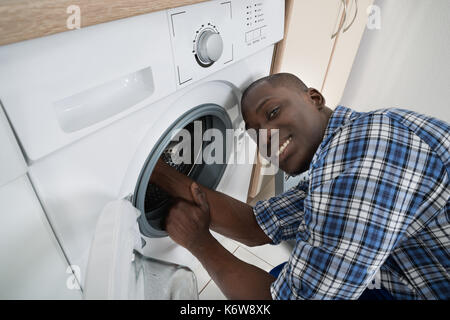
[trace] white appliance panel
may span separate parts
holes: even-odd
[[[176,91],[170,42],[166,13],[162,11],[106,23],[0,47],[0,98],[24,148],[28,161],[32,162],[105,126],[155,101]]]
[[[0,165],[0,187],[8,182],[13,180],[18,177],[26,173],[27,169],[26,164],[19,146],[17,143],[16,139],[2,108],[1,103],[0,104]]]
[[[53,233],[28,178],[24,175],[5,185],[0,188],[0,255],[1,259],[0,270],[0,299],[81,299],[81,292],[69,266]]]

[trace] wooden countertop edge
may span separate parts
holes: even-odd
[[[97,24],[171,8],[198,3],[207,0],[94,0],[0,0],[0,45],[4,45],[21,41],[45,36],[57,33],[74,30],[77,22],[76,15],[79,9],[79,25],[81,28]]]

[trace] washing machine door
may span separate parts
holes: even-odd
[[[90,251],[84,288],[84,299],[198,299],[197,283],[194,273],[187,267],[143,256],[141,249],[143,245],[137,222],[137,218],[142,214],[128,200],[117,200],[106,204],[98,220]]]

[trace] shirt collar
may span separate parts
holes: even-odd
[[[338,105],[335,109],[332,114],[328,122],[327,127],[325,131],[323,141],[328,140],[329,136],[333,134],[335,130],[339,128],[348,122],[355,117],[357,113],[351,109],[343,106]]]
[[[325,131],[323,139],[319,147],[316,151],[311,162],[310,170],[318,158],[320,153],[322,152],[337,130],[356,117],[357,117],[358,113],[349,108],[339,105],[334,110],[328,122],[327,127]]]

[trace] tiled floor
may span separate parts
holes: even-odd
[[[284,243],[277,245],[267,245],[256,247],[249,247],[230,239],[224,237],[216,233],[213,233],[214,235],[225,248],[231,252],[238,258],[250,264],[252,264],[268,272],[269,271],[276,266],[288,260],[292,249],[292,244]],[[205,270],[199,262],[193,270],[197,278],[199,293],[199,299],[204,300],[222,300],[226,298]],[[253,205],[257,200],[269,198],[274,194],[274,183],[270,180],[267,184],[254,200],[249,203]]]
[[[254,265],[268,272],[273,268],[283,262],[287,261],[290,255],[292,248],[289,244],[285,243],[276,246],[272,245],[266,245],[258,247],[249,247],[217,234],[214,234],[226,249],[233,253],[238,258],[241,260]],[[200,263],[193,270],[197,278],[199,293],[199,299],[204,300],[221,300],[226,299],[218,287],[210,277]]]

